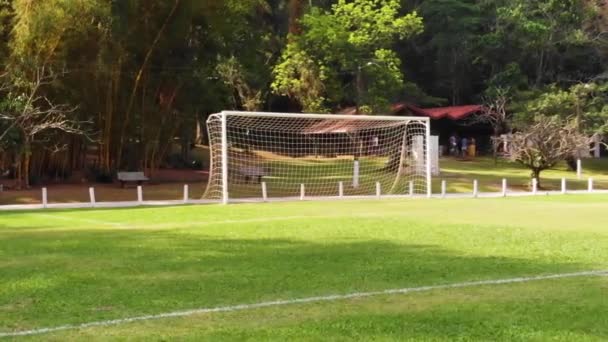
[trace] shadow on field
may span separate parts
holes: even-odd
[[[406,245],[383,241],[354,241],[344,240],[315,242],[269,239],[222,239],[201,235],[200,231],[42,231],[21,233],[13,230],[0,235],[0,269],[3,284],[0,295],[0,330],[57,325],[185,309],[315,296],[480,280],[555,273],[586,269],[585,265],[544,262],[537,260],[463,255],[431,245]],[[231,236],[228,226],[226,236]]]

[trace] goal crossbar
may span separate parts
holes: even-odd
[[[341,119],[367,121],[409,121],[430,122],[430,117],[400,116],[393,116],[359,115],[329,114],[299,113],[260,112],[229,111],[222,111],[223,112],[213,115],[241,116],[260,117],[276,117],[274,118],[283,117],[313,119],[329,119],[336,120]]]

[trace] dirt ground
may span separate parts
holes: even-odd
[[[0,192],[0,205],[17,204],[40,204],[42,200],[42,188],[47,187],[48,199],[49,203],[66,203],[89,202],[89,187],[95,187],[96,202],[115,201],[132,201],[137,200],[137,184],[129,184],[123,189],[119,183],[109,184],[101,184],[82,182],[69,184],[52,184],[36,186],[26,190],[16,190],[4,187],[4,191]],[[143,194],[144,200],[178,200],[183,198],[184,185],[189,185],[189,199],[201,199],[206,187],[208,173],[203,171],[173,170],[160,170],[152,176],[152,181],[143,185]]]
[[[51,185],[47,186],[48,198],[49,203],[66,203],[89,202],[89,187],[95,187],[96,201],[100,202],[119,201],[133,201],[137,200],[137,193],[136,186],[130,185],[123,189],[119,184],[62,184],[60,185]],[[162,184],[143,184],[143,194],[144,200],[178,200],[183,198],[183,183],[166,183]],[[0,193],[0,205],[17,204],[40,204],[42,200],[42,187],[34,187],[28,190],[6,190]],[[185,183],[189,185],[189,199],[201,199],[206,186],[206,182],[200,182],[196,183]]]

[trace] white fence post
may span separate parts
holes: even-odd
[[[264,202],[266,202],[268,197],[267,189],[267,185],[266,182],[262,182],[261,184],[262,190],[262,197]]]
[[[143,190],[141,185],[138,185],[137,190],[137,200],[139,204],[142,204],[143,202]]]
[[[582,163],[581,159],[577,159],[577,179],[582,179]]]
[[[380,182],[376,182],[376,196],[379,200],[380,199],[382,194],[381,189],[381,184]]]
[[[411,181],[409,183],[409,196],[412,197],[414,196],[414,183],[415,182]]]
[[[45,188],[44,186],[42,189],[42,202],[43,208],[47,208],[48,206],[48,200],[47,195],[48,195],[46,186]]]
[[[188,203],[189,199],[189,187],[186,183],[183,188],[183,203],[186,204]]]
[[[473,197],[476,198],[477,198],[479,193],[478,186],[478,180],[474,180],[473,185]]]
[[[338,190],[339,194],[338,194],[340,198],[343,198],[344,196],[344,184],[343,182],[339,182],[338,186],[339,188]]]
[[[532,180],[532,192],[535,196],[538,192],[538,179],[534,178]]]
[[[447,187],[447,182],[444,180],[442,180],[441,187],[441,197],[444,198],[446,197]]]
[[[304,200],[305,198],[305,185],[303,184],[301,184],[300,189],[300,200]]]
[[[89,194],[90,202],[92,207],[96,207],[96,204],[95,191],[93,187],[90,187],[89,190]]]
[[[566,178],[562,178],[561,181],[561,192],[562,194],[566,194],[567,192],[567,183]]]
[[[507,179],[503,179],[502,182],[502,195],[503,197],[507,197],[508,188]]]
[[[589,178],[588,181],[588,192],[592,193],[594,190],[594,180],[593,178]]]

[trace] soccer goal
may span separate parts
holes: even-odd
[[[415,117],[273,113],[227,111],[211,115],[207,121],[210,146],[211,161],[209,179],[204,198],[220,200],[224,203],[231,201],[258,201],[288,199],[336,198],[396,195],[410,196],[423,194],[431,196],[430,122],[428,118]]]

